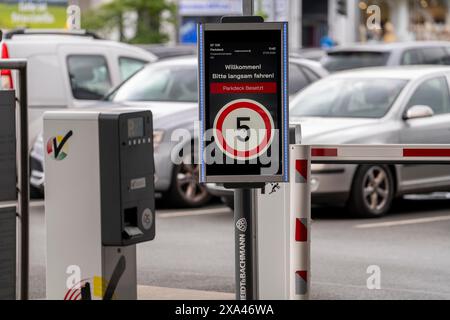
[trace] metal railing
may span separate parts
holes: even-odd
[[[18,213],[20,220],[20,296],[22,300],[28,299],[29,285],[29,161],[28,128],[27,75],[27,61],[23,59],[12,59],[0,60],[0,70],[17,70],[19,74],[19,95],[18,99],[19,105],[19,129],[20,135],[19,158],[19,170],[18,175],[19,179],[18,186]]]

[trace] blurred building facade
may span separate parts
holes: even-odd
[[[376,5],[380,7],[381,11],[381,29],[384,34],[386,31],[386,25],[391,24],[398,41],[417,40],[450,40],[450,0],[362,0],[357,3],[360,14],[360,25],[363,25],[365,20],[368,19],[367,8],[372,5]],[[364,33],[358,40],[365,41]]]
[[[262,15],[268,21],[289,21],[290,25],[289,34],[291,48],[300,48],[319,47],[325,43],[346,44],[355,42],[374,41],[440,40],[450,40],[450,0],[254,0],[255,6],[255,14]],[[218,22],[221,16],[228,15],[240,15],[242,11],[242,0],[165,0],[177,4],[177,24],[164,23],[161,27],[170,34],[171,43],[196,43],[196,23],[201,22]],[[75,4],[80,6],[82,13],[112,0],[0,0],[0,5],[7,6],[16,6],[20,3],[54,3]],[[0,28],[12,28],[4,22],[10,15],[4,17],[0,15]],[[61,7],[62,16],[65,9]],[[28,16],[34,13],[27,12]]]
[[[354,42],[379,41],[441,40],[450,40],[450,0],[320,0],[316,2],[326,2],[328,7],[327,34],[338,43],[344,44]],[[303,35],[309,19],[304,15],[308,13],[308,8],[315,0],[302,0],[303,10],[302,15]],[[317,45],[317,40],[313,42],[304,37],[301,42],[303,46]],[[376,28],[372,23],[379,24]]]
[[[430,40],[435,39],[450,40],[450,0],[255,0],[255,14],[263,15],[267,21],[290,21],[290,44],[292,48],[298,48],[319,47],[325,37],[331,38],[336,44],[346,44],[355,42],[374,41],[389,41]],[[242,8],[242,0],[172,0],[178,3],[179,26],[177,36],[178,41],[187,43],[195,42],[195,26],[197,22],[217,22],[222,15],[240,15]]]

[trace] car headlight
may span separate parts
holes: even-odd
[[[163,139],[164,135],[164,131],[162,130],[154,130],[153,135],[153,145],[155,149],[160,145]]]

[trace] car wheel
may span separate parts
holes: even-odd
[[[166,197],[171,202],[169,203],[177,207],[199,207],[208,203],[211,197],[205,185],[199,182],[199,172],[200,168],[199,164],[196,164],[192,161],[184,161],[179,165],[175,165],[173,170],[171,186]],[[193,159],[192,154],[190,159]]]
[[[394,186],[394,180],[391,172],[387,166],[379,165],[363,165],[358,168],[354,178],[348,206],[349,211],[356,217],[369,218],[373,218],[382,216],[390,210],[394,196],[395,187]]]

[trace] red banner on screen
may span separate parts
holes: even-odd
[[[268,94],[272,94],[277,92],[277,87],[276,82],[259,82],[237,83],[219,83],[211,83],[210,88],[210,94],[239,94],[243,93],[256,94],[261,93]]]

